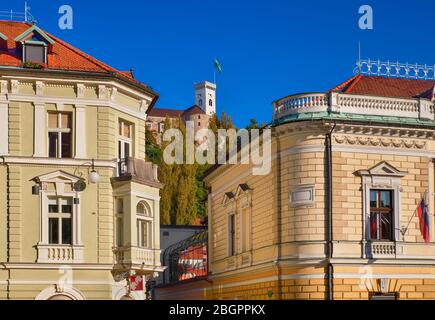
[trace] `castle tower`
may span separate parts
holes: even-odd
[[[199,106],[206,114],[210,116],[216,113],[216,84],[204,81],[199,83],[194,86],[195,90],[195,104]]]

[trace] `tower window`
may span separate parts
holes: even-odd
[[[201,106],[203,105],[203,103],[202,99],[199,99],[198,101],[198,105]]]
[[[213,102],[211,98],[209,101],[209,106],[213,106]]]

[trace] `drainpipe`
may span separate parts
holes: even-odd
[[[327,232],[326,236],[327,240],[326,254],[327,260],[327,280],[328,296],[328,300],[333,300],[333,276],[334,272],[333,267],[331,261],[333,254],[333,196],[332,173],[333,173],[332,166],[332,134],[336,127],[335,121],[332,129],[327,133],[325,137],[326,159],[325,167],[327,183],[327,224],[326,226]]]
[[[276,213],[276,218],[277,240],[277,258],[274,262],[277,269],[277,299],[282,301],[282,271],[281,267],[282,259],[282,201],[281,191],[282,193],[281,184],[281,150],[280,137],[276,134],[276,169],[274,175],[275,175],[276,201],[275,199]]]

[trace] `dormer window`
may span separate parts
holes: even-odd
[[[40,65],[47,64],[48,61],[47,56],[54,42],[51,38],[35,25],[34,25],[21,34],[15,38],[15,42],[17,42],[17,46],[20,46],[22,50],[22,61],[25,66],[28,65],[38,64]]]
[[[24,63],[37,63],[46,64],[47,62],[47,46],[43,43],[37,43],[26,41],[23,46],[23,49]]]

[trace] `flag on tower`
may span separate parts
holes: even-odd
[[[215,69],[217,69],[219,73],[222,73],[222,68],[218,60],[216,58],[214,61],[214,65]]]

